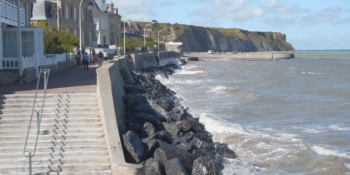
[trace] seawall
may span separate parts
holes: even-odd
[[[190,54],[186,54],[184,55],[189,57],[208,58],[220,58],[239,59],[257,59],[255,60],[264,59],[289,59],[294,58],[294,54],[285,53],[281,53],[263,52],[250,52],[234,54],[230,53],[231,54],[219,54],[221,53],[210,54],[202,52],[195,52]]]
[[[124,114],[125,106],[123,101],[123,97],[125,94],[124,85],[127,83],[133,83],[134,81],[130,72],[131,71],[135,71],[151,67],[159,67],[170,64],[176,64],[180,59],[180,54],[175,52],[160,52],[157,58],[153,53],[139,54],[132,54],[128,56],[118,57],[114,57],[114,59],[108,63],[97,69],[97,90],[98,102],[100,109],[101,118],[104,125],[105,136],[110,157],[111,167],[114,175],[144,174],[143,165],[125,163],[126,161],[122,146],[121,135],[126,133],[126,128]]]

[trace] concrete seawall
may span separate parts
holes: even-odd
[[[190,57],[207,58],[205,59],[215,58],[219,58],[246,59],[252,59],[257,60],[262,59],[260,60],[269,59],[289,59],[294,58],[294,54],[285,53],[281,53],[263,52],[249,52],[251,53],[246,52],[248,53],[230,54],[217,54],[199,53],[185,54],[185,56]]]
[[[128,83],[133,83],[134,81],[131,75],[130,71],[135,71],[151,67],[159,67],[171,64],[177,64],[180,58],[180,54],[175,52],[159,52],[158,60],[153,53],[137,54],[132,54],[128,56],[118,57],[114,57],[114,59],[108,63],[97,69],[97,90],[98,102],[100,109],[101,118],[104,125],[104,128],[107,145],[111,159],[110,160],[112,167],[113,175],[118,175],[143,174],[144,170],[142,165],[126,163],[122,146],[121,135],[126,132],[124,113],[124,107],[123,98],[125,94],[124,85]]]

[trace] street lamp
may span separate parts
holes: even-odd
[[[159,42],[160,32],[166,30],[167,28],[163,29],[158,32],[158,54],[159,52]]]
[[[146,25],[144,29],[144,47],[146,42],[145,41],[146,34],[145,36],[145,31],[146,27],[155,23],[156,22],[152,22],[152,23]]]
[[[80,61],[82,61],[82,42],[81,38],[82,36],[81,25],[81,20],[82,22],[81,17],[82,19],[81,15],[82,17],[81,10],[81,5],[83,1],[84,0],[81,0],[79,7],[79,29],[80,37],[79,35],[80,43]]]
[[[124,56],[126,54],[125,43],[125,32],[126,34],[125,26],[125,22],[128,18],[139,15],[137,14],[133,14],[135,15],[132,15],[128,17],[124,20],[124,33],[123,31],[124,35]]]

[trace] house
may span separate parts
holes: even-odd
[[[43,29],[36,27],[30,27],[30,17],[32,13],[31,7],[36,0],[0,0],[0,42],[0,84],[4,84],[22,81],[24,67],[29,64],[29,62],[43,56]],[[24,60],[24,56],[25,58],[31,57],[31,60]],[[20,40],[22,42],[17,42]]]
[[[30,21],[35,24],[42,21],[46,21],[46,27],[55,27],[61,30],[65,30],[71,32],[79,37],[79,10],[80,0],[36,0],[36,2],[33,6],[33,15]],[[89,47],[96,47],[97,43],[96,34],[95,36],[96,30],[96,25],[93,20],[91,12],[89,8],[90,1],[86,0],[82,2],[81,7],[81,11],[82,15],[81,16],[82,34],[81,32],[82,40],[82,46]],[[56,12],[58,8],[58,13]]]
[[[114,45],[118,44],[121,40],[119,35],[121,28],[119,27],[121,22],[121,17],[118,13],[118,9],[114,8],[114,4],[112,3],[107,3],[106,5],[105,0],[92,0],[89,4],[89,11],[91,12],[93,20],[96,25],[96,31],[97,45],[100,47],[106,47],[109,45]]]
[[[126,21],[125,22],[125,28],[126,34],[125,32],[126,37],[141,37],[139,38],[143,37],[143,29],[135,22],[128,20]],[[121,37],[125,37],[123,36],[124,34],[124,22],[122,22],[121,25]]]

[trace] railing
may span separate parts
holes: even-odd
[[[55,59],[56,61],[57,62],[71,60],[75,58],[75,54],[71,52],[70,53],[56,54],[45,54],[45,56],[48,60],[48,58],[51,59]]]
[[[5,69],[18,69],[19,67],[19,63],[17,58],[3,58],[2,61],[2,68]]]
[[[3,0],[0,0],[0,17],[2,22],[12,25],[17,26],[18,22],[17,21],[17,6],[13,4]],[[24,19],[25,21],[25,18],[24,9],[20,8],[20,12],[21,26],[24,26],[25,24]]]
[[[48,83],[50,70],[48,69],[41,69],[39,75],[33,104],[32,109],[31,115],[28,128],[26,139],[23,152],[23,156],[29,158],[29,175],[32,175],[32,157],[34,157],[36,153],[36,150],[38,141],[38,137],[40,133],[41,120],[42,118],[43,110],[45,102],[46,95],[47,89],[47,85]],[[27,147],[30,130],[33,118],[33,116],[34,110],[35,110],[37,115],[37,128],[36,139],[34,147],[33,152],[27,151]],[[44,91],[41,109],[41,111],[38,111],[33,108],[35,107],[35,106],[37,95],[39,85],[40,81],[40,77],[43,72],[44,86]]]
[[[46,57],[38,58],[38,59],[34,57],[27,57],[23,58],[23,69],[30,68],[36,68],[38,66],[44,66],[49,65],[56,64],[56,59],[54,58],[44,58]]]

